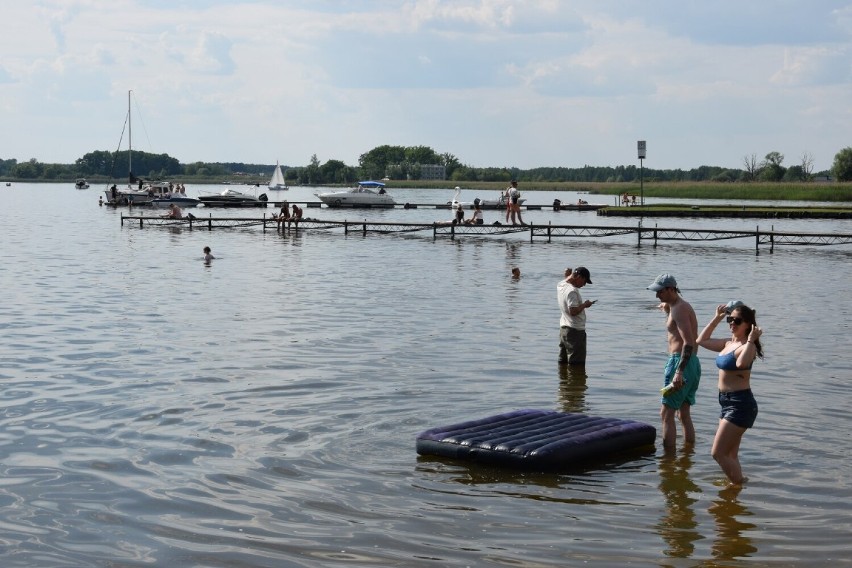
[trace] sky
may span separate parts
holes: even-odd
[[[522,168],[639,165],[637,141],[646,140],[645,168],[686,170],[705,165],[743,169],[744,157],[781,152],[785,166],[799,165],[809,155],[815,171],[830,169],[837,152],[852,145],[852,1],[826,0],[306,0],[0,0],[0,158],[70,164],[90,151],[118,149],[132,90],[133,149],[172,156],[182,162],[237,162],[299,166],[333,159],[357,166],[360,155],[380,145],[428,146],[469,166]]]

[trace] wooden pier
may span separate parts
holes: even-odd
[[[638,248],[646,241],[656,247],[660,241],[717,241],[745,239],[754,243],[755,254],[759,254],[761,245],[769,247],[769,252],[773,253],[775,247],[784,245],[821,246],[852,244],[852,233],[822,233],[786,232],[770,230],[725,230],[686,228],[644,227],[641,222],[635,227],[617,226],[555,225],[551,223],[542,225],[530,224],[523,225],[493,224],[481,225],[438,223],[396,223],[364,221],[339,221],[304,218],[297,223],[292,221],[280,224],[272,217],[186,217],[182,219],[171,219],[159,216],[121,215],[121,224],[137,223],[141,229],[147,225],[195,230],[229,229],[258,227],[265,231],[269,230],[286,232],[322,230],[342,230],[343,234],[394,234],[431,232],[434,240],[440,237],[454,238],[469,235],[497,236],[511,234],[528,234],[530,243],[541,241],[551,242],[556,238],[601,238],[630,235],[635,235]]]

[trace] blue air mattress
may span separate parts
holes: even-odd
[[[654,427],[644,423],[628,420],[542,410],[524,409],[461,423],[428,429],[417,436],[416,449],[418,454],[448,457],[490,464],[548,469],[581,466],[590,461],[602,460],[627,451],[645,449],[654,445],[656,434]]]

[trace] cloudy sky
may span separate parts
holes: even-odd
[[[744,156],[779,151],[789,167],[811,154],[816,171],[830,168],[837,151],[852,145],[852,3],[848,0],[305,0],[0,0],[3,28],[0,43],[0,158],[68,164],[92,150],[116,150],[127,109],[127,91],[133,90],[133,148],[171,155],[184,163],[227,161],[305,165],[315,153],[321,163],[334,158],[356,166],[359,155],[381,144],[430,147],[470,165],[505,167],[637,165],[636,142],[647,140],[646,168],[692,168],[705,165],[741,168]]]

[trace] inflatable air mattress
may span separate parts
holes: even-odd
[[[653,447],[656,436],[655,427],[636,421],[543,410],[525,409],[460,423],[428,429],[417,436],[416,449],[418,454],[455,458],[490,464],[516,467],[549,469],[581,466],[591,461],[606,459],[617,454]]]

